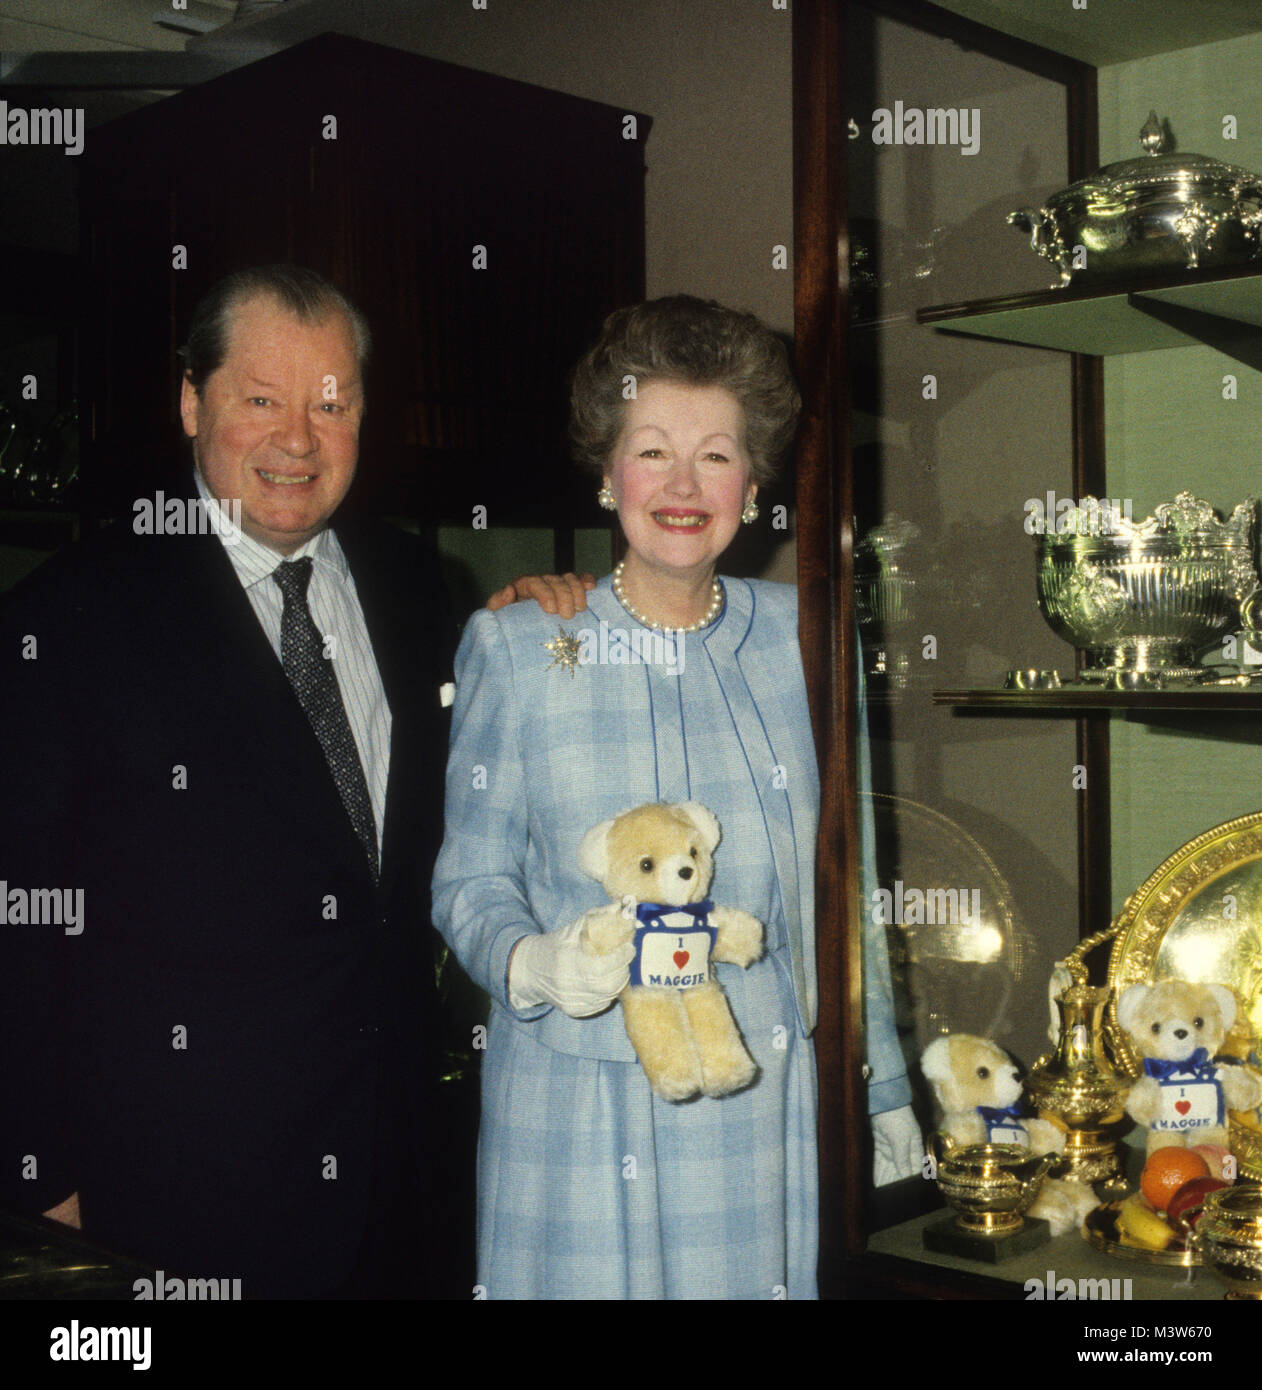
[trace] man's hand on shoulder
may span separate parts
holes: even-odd
[[[589,574],[577,575],[568,573],[564,575],[529,575],[520,577],[489,597],[486,603],[487,610],[495,611],[511,603],[534,599],[546,613],[569,619],[586,608],[586,592],[595,587],[595,578]]]

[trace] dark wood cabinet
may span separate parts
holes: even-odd
[[[577,490],[564,436],[567,375],[611,309],[644,297],[644,147],[648,117],[349,38],[326,34],[96,129],[83,158],[82,227],[86,306],[83,396],[87,424],[89,507],[108,516],[170,481],[180,456],[177,349],[196,298],[225,272],[253,264],[291,260],[323,271],[362,305],[375,332],[358,487],[362,501],[421,521],[469,524],[473,506],[487,506],[490,523],[556,527],[559,552],[576,520],[599,521],[587,489]]]
[[[1023,244],[1004,240],[1006,213],[1088,173],[1121,153],[1153,100],[1195,147],[1258,167],[1257,141],[1235,153],[1235,112],[1255,89],[1262,35],[1256,15],[1176,0],[1162,7],[1160,32],[1109,23],[1101,7],[1066,9],[960,0],[803,0],[795,9],[796,329],[806,417],[797,461],[802,644],[823,775],[817,902],[820,981],[821,1293],[864,1298],[1025,1298],[1021,1258],[999,1267],[926,1253],[920,1236],[937,1193],[919,1178],[875,1189],[865,1087],[863,907],[859,899],[858,672],[856,546],[858,528],[897,513],[937,544],[903,569],[920,583],[915,644],[933,634],[937,668],[868,694],[875,790],[889,804],[881,850],[897,863],[917,796],[977,835],[1028,905],[1024,966],[993,1028],[968,1027],[984,975],[975,957],[957,956],[938,1013],[906,1024],[910,1067],[933,1032],[986,1032],[1030,1064],[1047,1046],[1047,971],[1075,938],[1095,934],[1164,855],[1210,826],[1253,809],[1253,689],[1108,693],[1068,681],[1064,690],[1015,696],[996,657],[1046,651],[1028,666],[1070,668],[1071,648],[1051,644],[1036,605],[1032,545],[1021,533],[1022,499],[1050,488],[1076,498],[1150,492],[1136,516],[1187,486],[1225,510],[1256,487],[1252,449],[1237,464],[1232,446],[1257,417],[1257,266],[1057,291]],[[938,150],[893,151],[874,136],[877,113],[904,103],[981,108],[987,125],[981,159],[952,162]],[[1133,1276],[1135,1299],[1169,1299],[1177,1273],[1105,1257],[1072,1230],[1030,1257],[1040,1286],[1049,1267],[1084,1276]],[[978,581],[985,626],[969,616],[959,594]],[[1202,24],[1212,10],[1226,42],[1211,54]],[[946,405],[915,389],[942,376]],[[1203,1277],[1191,1297],[1215,1301],[1222,1290]],[[1232,417],[1238,373],[1250,406]],[[919,1104],[918,1120],[933,1124],[932,1104]],[[1082,794],[1068,795],[1071,767]]]

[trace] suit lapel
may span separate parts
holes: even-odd
[[[239,737],[265,750],[270,774],[284,776],[296,804],[336,825],[352,861],[369,869],[339,795],[322,748],[219,538],[212,535],[183,537],[169,544],[175,575],[172,591],[183,611],[197,661],[221,694],[217,703],[223,713],[231,706]]]
[[[432,784],[423,772],[431,763],[440,766],[446,745],[436,720],[439,695],[432,673],[439,663],[424,654],[439,641],[426,614],[433,612],[440,596],[419,592],[420,573],[391,564],[378,534],[356,522],[342,522],[336,532],[349,565],[391,715],[390,753],[382,847],[382,888],[425,858],[426,850],[420,839],[420,827],[441,803],[441,783]],[[433,808],[421,804],[427,796],[433,798]]]

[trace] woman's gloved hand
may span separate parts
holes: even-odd
[[[628,984],[629,965],[636,952],[631,940],[602,955],[593,954],[581,944],[587,914],[567,926],[551,932],[525,936],[514,946],[508,969],[509,1002],[519,1010],[547,1003],[574,1018],[587,1018],[606,1009]]]

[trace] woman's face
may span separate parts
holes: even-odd
[[[658,380],[641,384],[636,398],[627,403],[622,432],[615,446],[606,476],[631,550],[641,565],[678,574],[710,572],[736,533],[744,505],[753,492],[746,449],[744,412],[735,396],[723,387]]]

